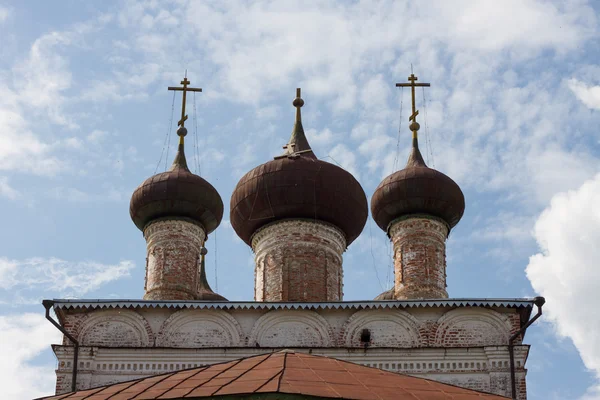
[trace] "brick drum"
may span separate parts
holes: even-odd
[[[288,220],[269,224],[256,232],[252,241],[252,247],[255,253],[255,301],[296,301],[305,302],[342,300],[343,292],[342,254],[346,248],[346,241],[343,232],[334,226],[320,221]]]
[[[199,278],[199,267],[200,251],[203,246],[206,236],[203,228],[195,223],[181,219],[161,219],[148,224],[144,230],[144,234],[147,244],[146,282],[144,300],[192,300],[196,298],[198,292]]]
[[[449,232],[448,226],[443,220],[430,216],[418,215],[392,222],[389,232],[393,244],[394,254],[395,286],[394,298],[398,300],[418,299],[448,298],[446,287],[446,247],[445,242]]]

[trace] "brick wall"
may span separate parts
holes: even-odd
[[[204,230],[196,224],[185,220],[162,219],[150,223],[144,230],[144,234],[147,244],[146,282],[144,300],[194,300],[198,291],[199,277],[199,262],[200,252],[206,237]]]
[[[420,299],[447,298],[446,283],[446,249],[445,242],[449,231],[447,224],[438,218],[426,216],[415,216],[397,221],[391,224],[390,235],[393,244],[394,256],[395,284],[395,299],[401,300],[408,299]]]
[[[255,253],[255,301],[340,301],[343,296],[342,254],[346,248],[345,236],[340,230],[329,224],[316,221],[289,220],[273,223],[262,228],[253,236],[252,247]]]
[[[475,307],[426,307],[399,309],[333,309],[299,310],[238,309],[234,310],[129,308],[87,311],[81,310],[64,310],[64,325],[80,342],[78,388],[83,389],[94,386],[196,366],[226,361],[283,348],[295,348],[392,371],[449,382],[464,387],[485,390],[504,395],[510,390],[509,362],[507,339],[519,315],[516,309],[500,307],[491,308]],[[58,360],[57,377],[57,393],[69,391],[73,357],[72,346],[54,346]],[[520,399],[526,399],[525,379],[528,346],[516,345],[515,356]],[[369,329],[370,340],[367,344],[360,340],[363,329]]]

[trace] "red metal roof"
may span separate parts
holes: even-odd
[[[328,398],[388,400],[447,400],[506,399],[506,397],[470,390],[430,380],[385,371],[331,358],[311,355],[289,351],[266,354],[214,365],[184,370],[92,389],[43,398],[47,400],[109,400],[176,399],[197,398],[226,395],[244,395],[264,393],[277,393],[303,395]]]

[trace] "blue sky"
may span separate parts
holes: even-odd
[[[232,2],[169,1],[127,2],[0,2],[0,347],[5,358],[0,373],[8,398],[22,399],[53,392],[55,360],[48,346],[60,337],[43,316],[42,297],[139,298],[143,295],[145,241],[128,216],[129,197],[137,185],[172,161],[176,143],[174,124],[169,125],[174,95],[165,88],[178,84],[187,68],[189,80],[205,92],[188,98],[187,162],[220,192],[227,209],[221,226],[207,239],[209,278],[214,289],[231,300],[251,300],[253,295],[253,255],[228,225],[228,198],[241,175],[281,152],[293,125],[295,87],[303,87],[303,125],[317,157],[340,165],[354,174],[369,197],[382,178],[405,164],[410,142],[408,127],[409,91],[393,87],[413,71],[432,88],[417,92],[421,126],[421,144],[427,163],[452,177],[466,194],[466,213],[448,241],[448,290],[451,297],[527,297],[541,294],[547,298],[544,318],[529,330],[525,341],[533,345],[528,362],[529,399],[600,399],[600,273],[596,265],[600,255],[600,143],[598,138],[600,90],[598,3],[581,0],[551,1],[290,2],[282,1]],[[344,255],[344,299],[371,299],[392,284],[391,253],[385,234],[370,219],[361,236]],[[176,96],[174,120],[178,120],[181,98]]]

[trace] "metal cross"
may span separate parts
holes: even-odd
[[[185,113],[186,101],[186,94],[189,90],[189,92],[202,92],[202,88],[192,88],[187,86],[191,83],[187,78],[187,76],[185,76],[183,81],[179,82],[184,86],[182,87],[168,87],[168,90],[179,91],[183,91],[182,106],[181,118],[178,122],[178,126],[184,127],[184,124],[188,117]]]
[[[430,83],[415,83],[418,79],[412,72],[408,79],[411,83],[397,83],[395,87],[411,87],[412,101],[412,113],[410,117],[409,116],[409,121],[416,121],[416,117],[418,114],[418,110],[416,110],[415,99],[415,87],[430,87]]]

